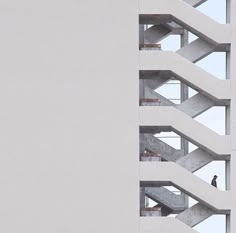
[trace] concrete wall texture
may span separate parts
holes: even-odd
[[[0,189],[0,232],[9,233],[119,233],[124,232],[147,233],[196,232],[192,227],[214,214],[227,214],[227,233],[236,232],[236,201],[233,197],[236,192],[235,182],[229,177],[235,177],[236,131],[236,92],[235,67],[232,62],[236,59],[236,0],[228,1],[228,13],[231,17],[228,25],[221,25],[198,11],[195,7],[205,1],[201,0],[122,0],[116,1],[104,0],[98,1],[84,0],[0,0]],[[139,98],[139,71],[170,71],[171,76],[198,90],[204,96],[199,99],[210,102],[199,109],[195,101],[191,101],[179,108],[175,106],[138,106]],[[199,202],[195,207],[188,208],[175,218],[161,217],[140,217],[140,184],[144,187],[147,183],[152,186],[173,185]],[[158,126],[163,130],[173,130],[186,139],[196,144],[200,148],[184,159],[179,158],[182,162],[153,160],[139,161],[140,125],[144,133],[153,134]],[[200,39],[177,53],[160,51],[139,51],[140,25],[163,23],[167,18],[176,22],[187,30],[194,32]],[[194,120],[194,116],[214,104],[227,106],[228,111],[227,120],[228,131],[226,136],[219,135]],[[222,192],[191,173],[215,159],[227,160],[227,190]],[[194,63],[214,51],[226,51],[231,65],[226,68],[229,80],[219,81],[212,75],[197,67]],[[162,32],[151,31],[151,37],[166,36],[162,26]],[[163,77],[155,76],[156,83],[162,83]],[[172,200],[162,200],[166,204]],[[154,191],[157,198],[160,194]],[[168,33],[176,28],[168,29]],[[145,37],[144,29],[141,34]]]
[[[0,0],[0,51],[0,74],[1,78],[0,91],[0,104],[1,108],[0,121],[0,189],[0,231],[7,233],[70,233],[112,232],[117,233],[129,231],[138,232],[138,189],[138,106],[138,2],[133,0],[129,1],[53,0]]]

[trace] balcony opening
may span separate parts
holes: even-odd
[[[190,87],[188,87],[188,97],[190,98],[199,93],[199,92]]]
[[[204,125],[215,132],[220,135],[225,135],[226,133],[226,123],[225,125],[226,120],[225,118],[226,112],[224,111],[226,111],[225,107],[221,106],[215,106],[204,112],[200,115],[195,118],[195,120]],[[212,120],[209,120],[210,119]]]
[[[210,17],[219,23],[224,24],[226,23],[226,0],[216,0],[218,1],[213,0],[209,0],[197,7],[198,10]],[[215,10],[212,10],[213,9]]]
[[[203,59],[197,62],[196,65],[205,70],[209,73],[213,75],[217,78],[223,80],[227,79],[226,78],[226,52],[214,52]]]
[[[219,233],[227,233],[226,230],[226,216],[224,215],[213,215],[193,228],[195,230],[200,233],[210,232]]]
[[[155,90],[155,92],[161,95],[167,99],[168,100],[175,104],[180,104],[181,100],[180,93],[181,95],[181,82],[178,80],[169,80],[163,85],[159,87]]]
[[[214,175],[216,175],[218,176],[217,181],[217,188],[220,190],[224,191],[226,190],[226,186],[225,179],[226,179],[225,174],[226,174],[225,167],[225,161],[212,161],[212,162],[208,164],[199,170],[194,173],[194,175],[195,175],[201,179],[206,181],[206,182],[210,183]]]
[[[196,40],[200,38],[193,33],[189,32],[188,31],[188,35],[189,43],[194,42],[192,41]]]
[[[155,134],[155,137],[163,142],[176,149],[176,150],[180,150],[181,148],[181,137],[177,134],[173,132],[160,132],[162,133]]]
[[[189,153],[190,153],[198,148],[196,145],[190,142],[188,142]]]
[[[171,35],[167,37],[160,42],[161,46],[161,49],[164,51],[176,51],[180,49],[181,48],[180,44],[181,46],[181,40],[179,35]]]

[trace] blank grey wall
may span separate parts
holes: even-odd
[[[138,2],[134,0],[121,0],[117,1],[103,0],[98,1],[86,0],[0,0],[0,168],[0,231],[6,233],[90,233],[94,232],[105,233],[138,232],[138,194],[138,73]]]

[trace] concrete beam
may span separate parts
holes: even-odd
[[[186,59],[194,63],[202,59],[210,54],[215,51],[216,46],[208,42],[203,40],[200,37],[192,42],[176,51],[176,53],[180,55]]]
[[[156,202],[161,204],[175,211],[180,212],[186,209],[185,200],[184,196],[182,195],[177,195],[167,189],[163,187],[145,187],[145,195]],[[142,186],[141,188],[143,188]]]
[[[146,30],[145,29],[144,36],[144,43],[149,43],[153,44],[157,43],[165,38],[169,35],[171,34],[171,30],[163,25],[161,24],[159,25],[155,25],[151,27]]]
[[[200,169],[204,166],[208,164],[214,160],[214,157],[208,153],[198,148],[185,156],[182,157],[176,161],[177,164],[183,167],[192,173]]]
[[[178,219],[187,225],[191,227],[193,227],[202,222],[213,215],[216,212],[211,209],[212,208],[206,207],[206,206],[199,203],[197,203],[197,204],[187,209],[181,213],[176,216],[177,220]]]
[[[160,71],[140,71],[139,77],[141,82],[142,81],[143,81],[143,85],[152,89],[153,90],[154,90],[165,83],[172,78],[171,73],[172,72]]]
[[[152,151],[152,152],[160,154],[162,159],[164,159],[168,161],[175,161],[179,159],[184,156],[184,151],[182,150],[177,150],[166,143],[157,138],[150,134],[140,134],[140,147],[144,149],[145,148],[146,148]],[[141,152],[143,152],[142,150]]]
[[[176,106],[177,109],[180,110],[189,116],[193,118],[197,116],[206,111],[215,105],[215,102],[209,98],[205,96],[200,93],[199,93],[188,99],[179,105]]]

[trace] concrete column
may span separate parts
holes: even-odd
[[[189,87],[182,82],[181,83],[181,103],[188,99],[189,97],[188,88]],[[187,30],[184,30],[183,34],[181,36],[181,47],[183,47],[189,43],[188,32]],[[185,140],[185,139],[181,137],[181,148],[182,150],[183,148],[185,156],[187,153],[188,155],[189,148],[188,143],[189,142]]]
[[[231,105],[230,118],[230,122],[231,144],[231,164],[230,177],[236,178],[236,121],[236,94],[235,90],[236,84],[236,79],[235,75],[236,73],[236,69],[235,65],[230,66],[230,71],[229,75],[231,80]],[[232,27],[231,48],[230,57],[230,61],[235,61],[236,57],[236,15],[235,11],[236,7],[236,0],[229,0],[231,1],[227,1],[227,21],[231,23]],[[236,191],[236,184],[235,179],[231,181],[230,188],[232,194],[231,198],[232,204],[231,214],[230,219],[228,216],[227,219],[227,228],[226,232],[231,233],[236,232],[236,199],[234,198]]]
[[[185,84],[181,83],[181,102],[186,101],[184,100],[188,99],[188,88]],[[183,34],[181,36],[181,48],[188,44],[189,42],[189,38],[188,31],[186,30],[184,30]]]
[[[231,8],[230,10],[231,6],[231,0],[226,0],[226,23],[230,23],[231,19]]]
[[[226,233],[230,233],[231,232],[230,225],[231,219],[230,221],[231,216],[230,215],[226,215]]]
[[[142,209],[146,207],[145,202],[145,188],[144,187],[140,187],[140,209]]]
[[[230,172],[231,168],[230,170],[231,164],[230,160],[226,160],[225,165],[225,188],[226,190],[230,190]]]
[[[144,153],[145,149],[144,139],[144,135],[142,134],[140,134],[139,137],[139,151],[140,155],[142,153]]]
[[[139,79],[139,98],[142,99],[143,99],[145,94],[144,91],[144,79]]]
[[[230,134],[230,106],[226,106],[225,109],[225,134],[228,135]]]
[[[139,44],[144,44],[144,24],[139,24]]]
[[[230,112],[231,106],[226,106],[225,109],[225,133],[226,135],[230,135]],[[227,160],[225,166],[225,189],[228,190],[230,189],[230,168],[231,164],[230,160]],[[230,58],[231,54],[229,50],[227,53],[226,51],[226,79],[230,79]],[[229,13],[228,13],[230,8],[229,7],[229,3],[227,6],[227,14],[226,12],[227,16]],[[227,19],[227,23],[228,21],[230,19]],[[229,218],[228,221],[230,220]]]
[[[230,188],[230,169],[231,163],[230,161],[226,161],[225,168],[225,186],[226,190],[229,190]],[[231,106],[226,106],[225,111],[225,134],[228,135],[230,134],[230,110]],[[230,51],[227,51],[226,54],[226,79],[230,79],[231,69],[231,63],[230,58],[231,60],[231,55]],[[231,7],[231,0],[226,0],[226,23],[230,23]],[[230,215],[227,215],[226,218],[226,233],[229,233],[230,231],[229,227],[230,225]]]
[[[225,163],[225,188],[226,190],[230,190],[230,176],[231,162],[230,160],[226,160]],[[225,109],[225,133],[226,135],[230,135],[230,110],[231,106],[226,106]],[[229,74],[228,72],[225,73]]]
[[[144,44],[144,29],[145,25],[143,24],[139,24],[139,47],[140,45],[140,44]],[[139,79],[139,97],[140,99],[144,98],[144,81],[143,79]]]

